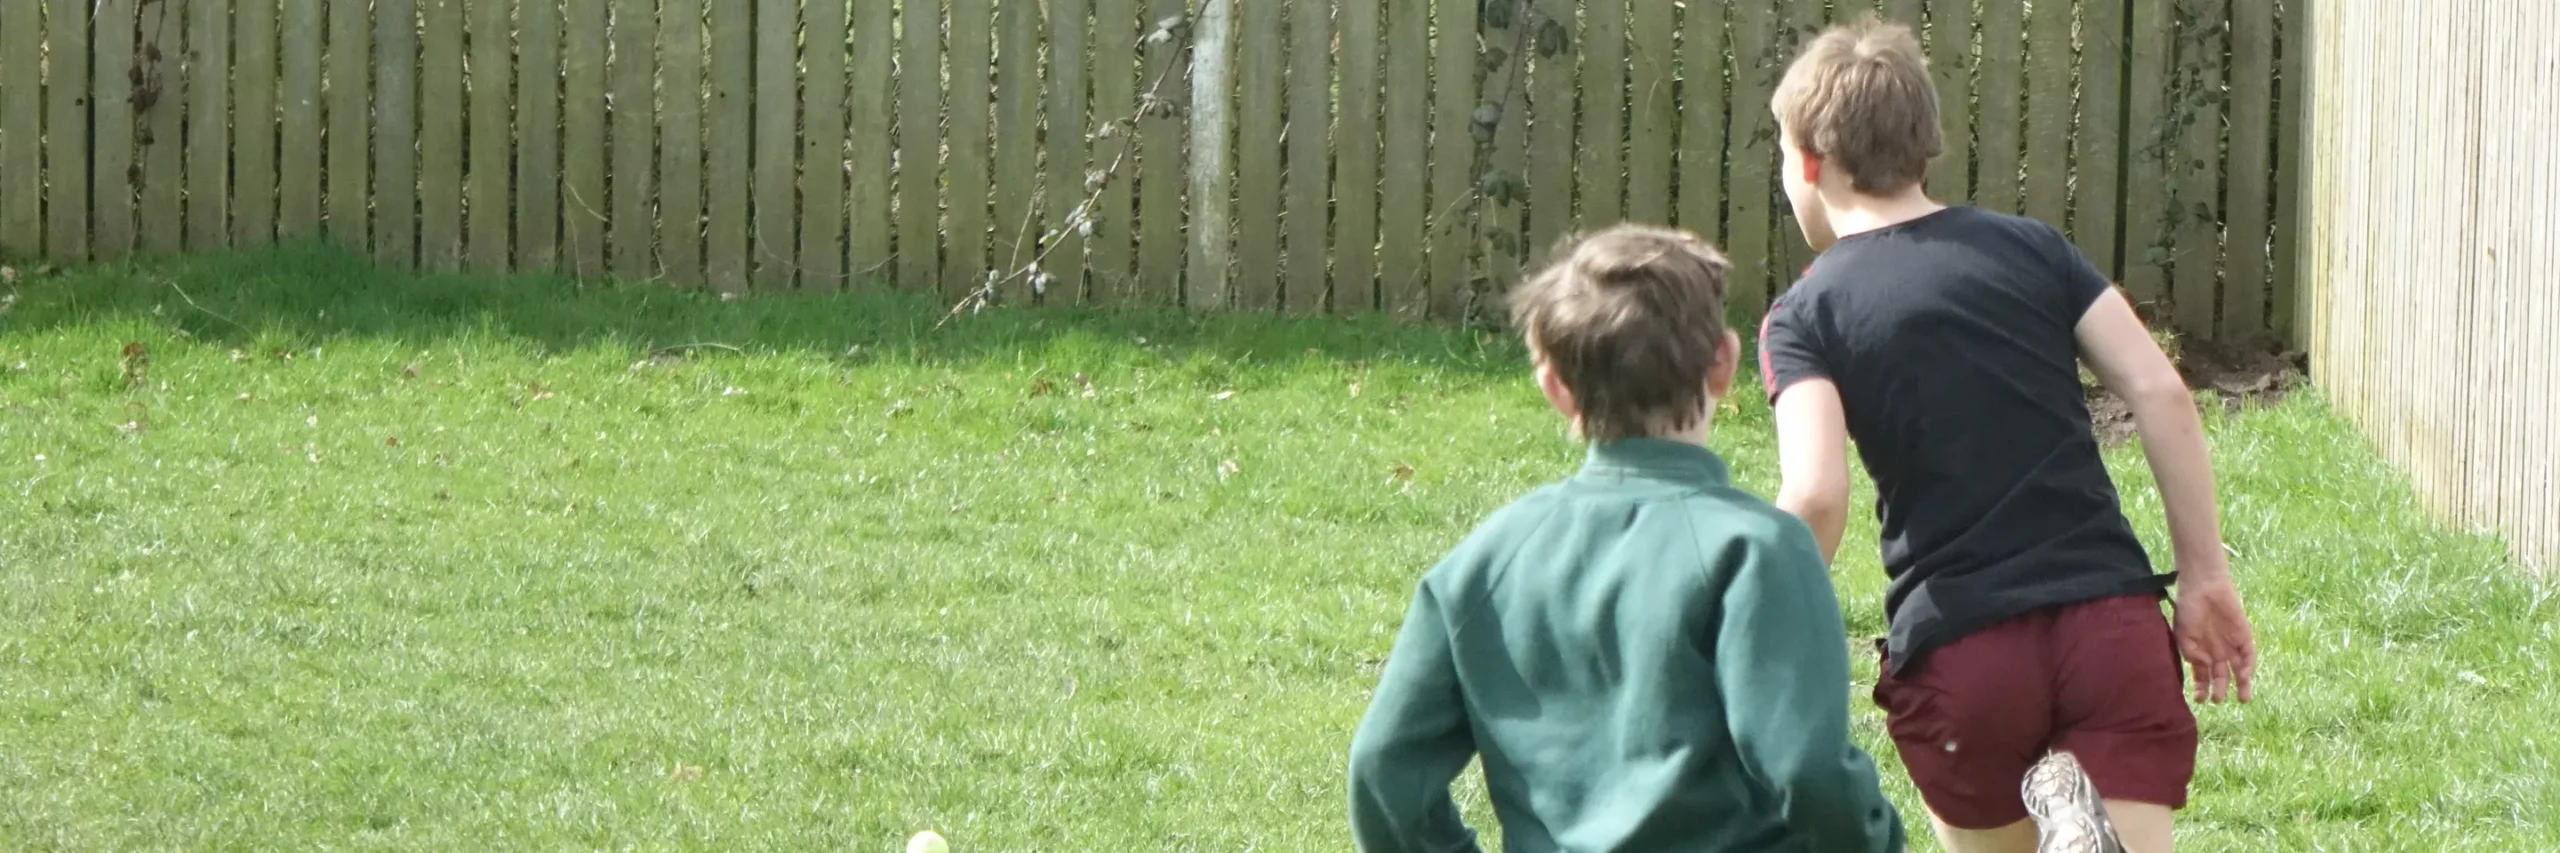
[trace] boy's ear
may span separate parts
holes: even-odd
[[[1806,186],[1819,186],[1823,161],[1822,156],[1808,149],[1799,148],[1802,174],[1800,176]]]
[[[1555,410],[1568,419],[1578,422],[1580,414],[1571,390],[1566,386],[1550,364],[1542,359],[1536,365],[1535,376],[1540,389]]]
[[[1740,352],[1739,335],[1730,328],[1724,330],[1717,348],[1715,366],[1711,371],[1708,382],[1708,393],[1716,402],[1725,399],[1731,392],[1737,375]]]

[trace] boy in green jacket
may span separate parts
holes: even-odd
[[[1585,239],[1512,295],[1512,312],[1534,355],[1538,386],[1591,446],[1580,473],[1536,491],[1494,514],[1423,578],[1350,751],[1350,820],[1362,851],[1471,851],[1479,849],[1448,788],[1469,761],[1480,754],[1506,851],[1897,851],[1904,831],[1868,756],[1849,741],[1846,635],[1824,561],[1804,524],[1731,484],[1724,461],[1704,446],[1711,415],[1735,379],[1740,344],[1721,316],[1728,263],[1709,246],[1683,232],[1623,225]]]

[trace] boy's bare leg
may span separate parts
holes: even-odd
[[[2105,800],[2104,806],[2115,833],[2129,853],[2171,853],[2173,846],[2172,834],[2173,820],[2171,809],[2162,805],[2121,800]]]
[[[1953,827],[1932,814],[1932,821],[1937,835],[1947,853],[2037,853],[2038,833],[2035,823],[2030,819],[1999,828],[1984,830]]]

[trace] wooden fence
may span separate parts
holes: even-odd
[[[2314,287],[2301,306],[2313,369],[2332,401],[2415,480],[2424,500],[2463,524],[2502,531],[2527,563],[2560,570],[2560,338],[2560,152],[2550,135],[2560,124],[2560,8],[2542,0],[2416,0],[2374,8],[2340,2],[2317,2],[2307,20],[2312,45],[2303,261]]]
[[[2063,225],[2090,256],[2192,335],[2283,335],[2290,320],[2290,181],[2281,75],[2284,13],[2265,0],[1751,0],[1737,3],[1661,0],[1207,0],[1234,18],[1208,33],[1183,0],[0,0],[0,253],[75,261],[326,234],[398,265],[546,269],[748,291],[898,285],[959,299],[985,288],[1003,300],[1184,303],[1198,308],[1460,317],[1568,230],[1626,219],[1678,223],[1715,237],[1741,262],[1734,307],[1747,319],[1807,260],[1777,188],[1769,91],[1795,46],[1825,22],[1871,9],[1919,28],[1942,91],[1949,148],[1928,181],[1938,195]]]

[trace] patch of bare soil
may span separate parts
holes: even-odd
[[[2190,388],[2217,401],[2228,413],[2275,405],[2303,382],[2307,370],[2304,354],[2257,343],[2236,345],[2183,340],[2177,341],[2171,355]],[[2130,439],[2135,430],[2131,409],[2121,399],[2092,382],[2086,384],[2089,408],[2097,435],[2103,445],[2114,446]]]

